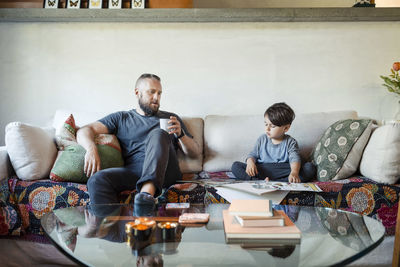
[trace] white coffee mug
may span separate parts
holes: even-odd
[[[169,121],[171,120],[168,118],[160,118],[160,128],[168,132],[171,130],[167,128],[170,126],[172,125],[168,124],[168,120]]]

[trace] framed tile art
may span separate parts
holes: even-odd
[[[79,9],[80,7],[80,0],[67,0],[67,8],[72,9]]]
[[[122,0],[109,0],[108,3],[108,8],[111,9],[121,9],[122,4]]]
[[[58,8],[58,2],[60,1],[56,0],[45,0],[44,3],[44,8]]]
[[[89,0],[89,8],[92,9],[101,9],[102,7],[102,0]],[[122,0],[118,0],[120,1]]]
[[[134,9],[141,9],[145,8],[145,0],[131,0],[131,8]]]

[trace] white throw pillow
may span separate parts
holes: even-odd
[[[372,134],[363,154],[360,165],[360,171],[362,175],[377,182],[391,184],[396,183],[400,177],[400,123],[394,123],[378,127]]]
[[[11,163],[18,177],[22,180],[32,180],[44,178],[48,178],[49,174],[57,155],[57,149],[52,136],[50,133],[41,128],[18,122],[12,122],[7,125],[5,131],[5,142]]]

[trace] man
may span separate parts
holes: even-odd
[[[137,80],[134,91],[138,101],[137,109],[113,113],[80,129],[77,133],[77,141],[86,149],[84,170],[89,179],[87,184],[92,204],[105,204],[118,202],[117,195],[122,191],[136,188],[138,192],[135,197],[135,212],[137,216],[151,215],[155,207],[155,199],[162,191],[162,187],[167,187],[173,184],[181,175],[176,154],[176,148],[180,148],[188,157],[196,157],[200,150],[199,145],[195,142],[180,118],[175,114],[159,110],[162,89],[160,78],[153,74],[142,74]],[[125,167],[100,170],[100,159],[94,140],[94,135],[107,133],[115,134],[120,143],[125,163]],[[159,118],[169,118],[169,132],[159,129]]]

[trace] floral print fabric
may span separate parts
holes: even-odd
[[[49,212],[55,209],[76,206],[83,206],[87,204],[89,200],[89,197],[86,185],[76,183],[64,182],[53,182],[49,180],[23,181],[16,178],[12,178],[8,180],[10,192],[9,203],[16,207],[22,224],[22,231],[34,234],[38,234],[42,235],[43,231],[40,224],[40,218],[47,212]]]
[[[40,224],[40,219],[44,213],[60,208],[78,206],[85,206],[89,201],[86,185],[68,182],[54,182],[50,180],[23,181],[13,177],[0,182],[0,235],[38,234],[43,236],[43,231]],[[324,191],[320,192],[290,192],[280,204],[286,205],[327,207],[354,212],[370,216],[382,222],[386,229],[386,234],[394,235],[400,190],[399,185],[392,185],[380,184],[362,177],[353,177],[344,180],[321,182],[314,182]],[[196,183],[175,184],[164,192],[163,198],[168,202],[213,203],[230,203],[217,194],[214,187],[205,187]],[[123,192],[120,199],[128,203],[132,198],[133,192]],[[215,176],[219,179],[229,179],[229,173],[217,172]],[[214,177],[212,173],[208,173],[207,178]]]

